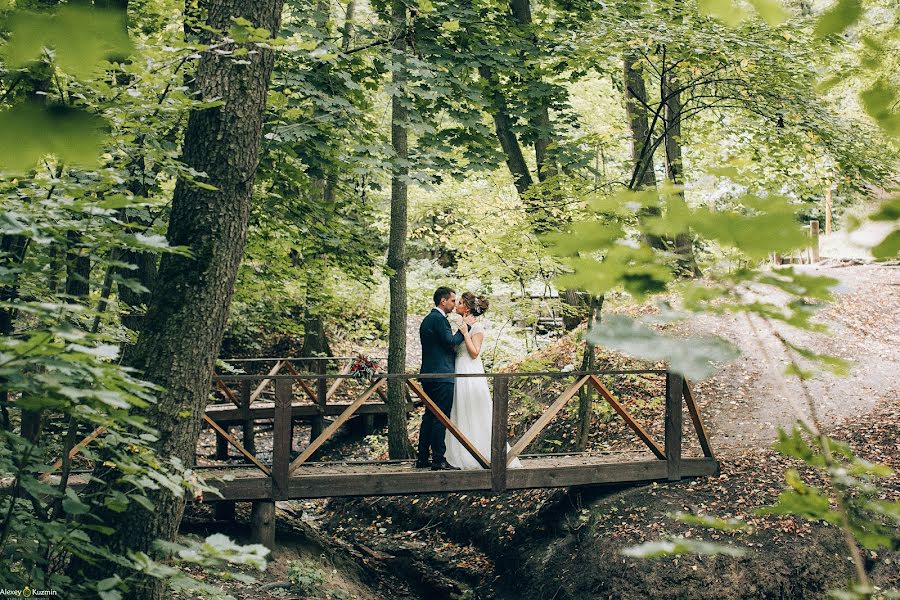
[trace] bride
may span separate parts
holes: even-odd
[[[491,455],[492,401],[486,377],[464,377],[456,379],[453,402],[450,419],[462,433],[482,455],[489,460]],[[465,292],[456,306],[456,312],[462,316],[464,320],[460,330],[464,337],[464,343],[458,345],[455,366],[456,373],[484,373],[484,368],[480,356],[485,338],[484,326],[476,320],[488,310],[489,302],[485,296],[476,296],[470,292]],[[451,465],[464,470],[482,469],[476,460],[448,430],[445,437],[446,449],[446,459]],[[522,466],[517,457],[508,468],[518,468]]]

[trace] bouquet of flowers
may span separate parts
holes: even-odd
[[[349,374],[354,377],[360,379],[372,379],[376,375],[384,371],[381,366],[376,360],[361,354],[359,354],[352,364],[350,368]]]

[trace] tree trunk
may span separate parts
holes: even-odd
[[[351,40],[353,36],[354,24],[353,22],[355,10],[355,0],[350,0],[347,4],[345,12],[345,20],[342,32],[342,50],[346,52],[350,47]]]
[[[391,139],[395,154],[391,182],[391,216],[387,265],[391,272],[389,282],[390,306],[389,330],[388,369],[389,373],[404,373],[406,360],[407,296],[407,254],[406,250],[408,195],[406,179],[408,175],[408,151],[407,110],[400,95],[405,94],[406,80],[406,4],[400,0],[392,0],[391,11],[396,39],[393,46],[396,51],[394,60],[393,81],[395,89],[392,105]],[[390,458],[395,459],[412,457],[412,447],[408,438],[405,406],[404,381],[392,378],[388,383],[387,403],[388,415],[388,441]]]
[[[673,67],[667,67],[664,63],[661,81],[661,90],[665,106],[664,111],[666,174],[668,179],[675,185],[684,185],[683,172],[681,134],[682,101],[680,92],[675,91],[679,85],[677,78],[673,73]],[[674,241],[674,252],[679,258],[678,263],[682,272],[688,275],[699,276],[700,272],[694,256],[691,236],[688,231],[677,235]],[[684,191],[677,192],[683,196]]]
[[[536,134],[534,145],[538,179],[542,182],[555,176],[559,171],[549,154],[549,148],[552,143],[553,137],[552,124],[549,115],[549,104],[546,97],[540,97],[532,121],[532,126],[535,130]],[[534,20],[530,8],[530,0],[510,0],[510,7],[513,18],[518,25],[529,29]],[[529,31],[527,37],[531,42],[535,53],[538,53],[538,41],[534,33]]]
[[[149,302],[157,277],[157,257],[153,253],[128,250],[123,256],[122,261],[135,266],[134,270],[123,268],[119,273],[121,277],[134,280],[148,291],[135,290],[121,284],[117,285],[118,298],[127,310],[127,314],[123,313],[120,318],[122,325],[131,330],[139,333],[144,322],[145,307]]]
[[[650,150],[652,142],[649,127],[647,111],[645,107],[648,103],[648,96],[642,73],[632,66],[639,60],[636,54],[626,54],[623,59],[623,75],[626,113],[629,127],[631,142],[632,174],[636,173],[634,189],[655,188],[657,183],[653,163],[653,156]]]
[[[0,266],[10,274],[11,281],[4,285],[0,285],[0,302],[11,303],[18,298],[18,283],[17,269],[24,259],[29,243],[28,237],[13,235],[3,235],[0,239]],[[16,313],[13,308],[0,307],[0,336],[8,337],[14,333]],[[2,414],[3,428],[8,431],[11,427],[8,409],[10,402],[9,392],[2,383],[4,378],[0,378],[0,414]],[[23,417],[21,435],[32,442],[37,439],[37,431],[30,431],[25,419]],[[30,411],[22,411],[26,413]]]
[[[195,88],[201,99],[222,99],[223,105],[190,112],[182,153],[183,163],[194,171],[207,173],[216,190],[204,190],[180,178],[175,188],[167,237],[170,244],[190,247],[191,257],[165,254],[160,262],[159,281],[164,283],[153,290],[146,319],[130,362],[144,373],[146,379],[164,388],[156,403],[144,411],[149,423],[159,431],[159,439],[153,446],[162,461],[174,455],[187,465],[192,464],[211,379],[246,238],[252,188],[257,165],[266,96],[274,60],[272,50],[255,46],[241,61],[212,52],[202,54],[196,73]],[[155,510],[120,513],[94,508],[116,531],[106,539],[113,552],[124,554],[126,549],[149,551],[153,539],[174,540],[183,512],[185,501],[166,492],[152,493]],[[213,0],[208,3],[208,24],[213,28],[227,31],[237,16],[247,19],[254,25],[278,33],[283,0]],[[168,597],[163,585],[150,579],[138,582],[129,594],[131,598],[154,599]],[[109,563],[91,566],[97,575],[108,575],[117,569]],[[117,477],[100,467],[96,475],[108,480]],[[84,564],[74,561],[70,571],[75,578]]]
[[[490,106],[498,140],[505,155],[507,164],[520,197],[525,201],[524,197],[534,182],[526,162],[519,142],[512,128],[512,121],[506,101],[499,86],[499,81],[491,68],[482,64],[479,68],[479,74],[485,83],[485,90]]]
[[[623,58],[623,77],[626,112],[631,140],[632,173],[633,189],[655,189],[657,185],[656,176],[654,169],[651,132],[648,120],[648,96],[642,72],[632,66],[640,59],[636,54],[626,54]],[[649,246],[661,250],[667,249],[666,240],[659,236],[644,234],[644,240]],[[653,216],[660,214],[658,208],[648,208],[643,214]]]

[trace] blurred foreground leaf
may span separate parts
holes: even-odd
[[[703,379],[713,374],[716,370],[715,363],[727,362],[738,357],[739,353],[737,348],[724,340],[714,337],[700,337],[684,338],[660,334],[645,326],[629,318],[617,315],[611,315],[604,318],[602,324],[592,329],[587,338],[593,343],[642,359],[667,362],[671,370],[683,374],[686,378],[694,380]]]
[[[89,167],[98,165],[101,147],[106,137],[106,123],[102,118],[77,108],[58,106],[45,107],[37,104],[25,102],[0,113],[0,170],[23,172],[31,168],[45,155],[53,155],[66,164]]]

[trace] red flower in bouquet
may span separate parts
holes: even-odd
[[[384,371],[381,366],[375,359],[372,359],[362,354],[359,354],[352,364],[349,373],[353,377],[361,379],[371,379],[376,375]]]

